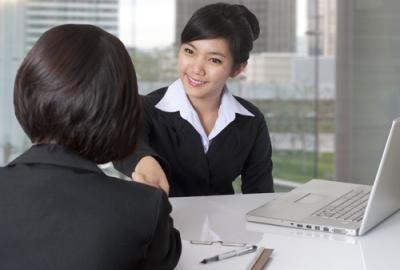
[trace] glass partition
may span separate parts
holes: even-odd
[[[228,86],[234,94],[249,100],[258,106],[265,116],[272,139],[274,168],[273,173],[277,185],[292,187],[313,178],[334,179],[336,80],[335,72],[336,60],[336,25],[337,9],[335,0],[244,0],[227,2],[244,4],[257,15],[260,22],[261,34],[256,42],[245,72],[237,78],[230,81]],[[137,72],[141,94],[145,94],[171,83],[177,78],[176,65],[176,55],[181,30],[194,11],[203,5],[217,1],[179,0],[84,0],[77,1],[30,0],[0,0],[0,138],[0,164],[6,164],[30,145],[29,141],[24,135],[13,115],[12,100],[13,80],[18,66],[26,53],[42,32],[54,25],[65,23],[88,23],[95,24],[116,35],[124,42],[132,57]],[[112,170],[111,166],[104,165],[105,170]]]

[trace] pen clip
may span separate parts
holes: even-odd
[[[253,252],[257,250],[257,246],[255,245],[250,245],[252,246],[247,246],[241,249],[238,249],[237,252],[237,256],[243,255],[249,253]]]

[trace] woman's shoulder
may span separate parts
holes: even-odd
[[[256,119],[265,117],[263,115],[263,114],[258,107],[251,102],[243,98],[236,96],[233,97],[246,109],[250,112],[255,115]]]
[[[163,195],[164,192],[160,189],[147,185],[133,181],[129,181],[105,175],[103,177],[103,187],[101,190],[108,193],[108,196],[115,196],[114,199],[115,204],[119,204],[123,205],[130,204],[141,204],[146,201],[146,203],[139,212],[144,212],[141,214],[146,214],[146,212],[161,208],[161,204],[165,203],[169,206],[168,200],[165,199]]]
[[[152,106],[156,105],[162,98],[165,94],[168,88],[169,87],[165,87],[158,89],[151,92],[144,96],[143,97],[145,105],[147,106],[151,105]]]

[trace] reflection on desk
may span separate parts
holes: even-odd
[[[271,260],[267,265],[267,270],[282,269],[310,269],[371,270],[380,269],[391,270],[400,269],[400,262],[396,253],[400,239],[400,213],[395,214],[362,237],[354,237],[321,232],[316,232],[300,229],[287,228],[262,224],[247,222],[245,218],[246,213],[279,195],[280,194],[253,194],[249,195],[234,195],[218,196],[171,198],[173,209],[172,215],[174,219],[175,227],[180,230],[183,241],[183,250],[181,259],[176,269],[245,269],[253,258],[254,254],[228,259],[224,261],[203,265],[199,264],[202,259],[222,252],[229,251],[233,247],[225,247],[215,244],[208,246],[198,246],[189,244],[189,240],[220,240],[232,242],[242,242],[275,249]]]

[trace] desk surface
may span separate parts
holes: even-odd
[[[215,244],[208,246],[193,245],[188,242],[192,240],[221,240],[233,242],[242,242],[275,249],[266,269],[270,270],[279,269],[305,269],[344,270],[349,269],[353,270],[366,269],[371,270],[380,269],[391,270],[400,269],[400,260],[397,253],[400,241],[400,213],[395,214],[361,237],[344,236],[335,234],[288,228],[248,222],[244,219],[246,213],[270,200],[279,194],[254,194],[250,195],[239,195],[171,198],[173,209],[172,215],[174,219],[175,227],[180,230],[183,244],[183,249],[181,259],[176,269],[192,270],[199,269],[246,269],[255,253],[204,265],[199,263],[203,258],[212,256],[232,249],[232,247],[226,247]]]

